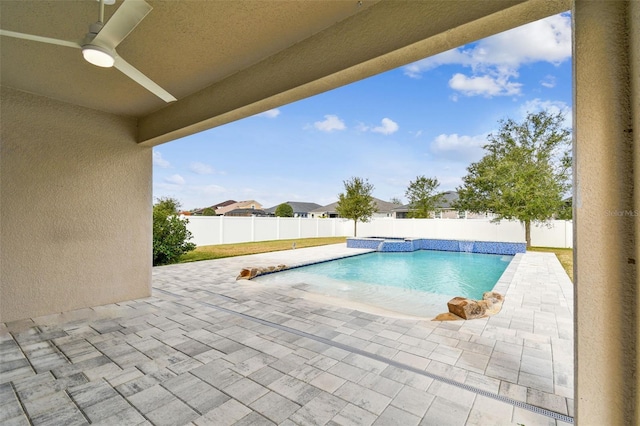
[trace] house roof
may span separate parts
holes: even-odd
[[[235,200],[227,200],[225,201],[211,206],[211,208],[216,209],[221,207],[225,207],[235,203],[237,203],[237,201]]]
[[[453,203],[459,199],[459,194],[455,191],[446,191],[441,193],[443,197],[443,201],[436,207],[439,209],[453,209]],[[396,206],[392,211],[401,212],[408,212],[410,209],[410,204],[406,204],[401,206]]]
[[[440,204],[438,207],[444,209],[452,209],[453,207],[452,205],[459,199],[459,195],[458,195],[457,191],[447,191],[442,193],[444,199]]]
[[[380,199],[373,197],[374,202],[376,205],[378,213],[387,213],[392,212],[398,205],[388,202],[384,201]],[[336,213],[336,207],[339,202],[335,202],[328,205],[320,207],[310,211],[310,212],[315,213]]]
[[[215,211],[220,208],[223,207],[228,206],[232,204],[237,203],[235,200],[226,200],[226,201],[210,206],[202,208],[195,209],[194,208],[193,213],[197,215],[202,213],[205,209],[212,209]]]
[[[302,202],[288,201],[283,204],[287,204],[292,207],[294,213],[307,213],[312,211],[317,208],[322,207],[319,204],[311,202]],[[263,210],[268,213],[275,213],[275,211],[279,205],[277,205]]]
[[[224,213],[225,216],[266,216],[267,214],[264,210],[260,209],[240,208],[235,208],[237,209],[230,210]]]

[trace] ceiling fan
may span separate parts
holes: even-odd
[[[78,42],[57,39],[22,33],[0,29],[0,35],[10,37],[81,49],[84,59],[94,65],[102,67],[114,67],[139,84],[166,102],[173,102],[177,99],[119,56],[115,49],[153,8],[143,0],[125,0],[122,5],[118,8],[108,22],[104,23],[104,6],[105,0],[100,0],[100,11],[99,20],[89,26],[89,30],[84,39]],[[113,4],[116,0],[106,0],[107,4]]]

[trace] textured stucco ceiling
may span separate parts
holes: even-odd
[[[154,8],[117,48],[119,55],[177,98],[177,102],[167,104],[113,68],[103,69],[88,64],[77,49],[0,36],[0,80],[2,85],[106,112],[140,119],[139,141],[154,145],[346,84],[486,36],[568,9],[569,0],[500,0],[380,1],[374,0],[288,1],[272,0],[245,1],[169,1],[145,0]],[[98,19],[98,3],[93,0],[44,1],[39,0],[0,0],[0,29],[74,41],[82,39],[90,24]],[[118,0],[115,5],[105,7],[105,21],[123,2]],[[501,12],[510,8],[509,20],[502,19]]]
[[[372,2],[364,2],[360,7],[356,1],[341,2],[283,1],[146,1],[154,8],[116,50],[122,57],[176,97],[180,99],[294,44],[366,8]],[[93,108],[125,115],[142,116],[166,105],[136,85],[115,69],[99,69],[85,62],[77,49],[3,37],[1,42],[2,84]],[[87,0],[65,1],[0,1],[0,29],[74,41],[82,40],[90,25],[98,19],[99,7],[97,1]],[[114,5],[105,5],[105,22],[123,2],[119,1]]]

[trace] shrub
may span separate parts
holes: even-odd
[[[153,266],[163,265],[177,262],[180,256],[185,253],[192,250],[197,246],[193,243],[187,241],[193,237],[191,233],[186,227],[188,219],[181,219],[178,215],[179,202],[171,198],[161,198],[153,207]]]

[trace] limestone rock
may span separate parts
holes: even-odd
[[[483,300],[489,300],[493,303],[495,304],[499,303],[501,304],[503,302],[504,298],[502,295],[496,292],[492,291],[488,292],[483,293]]]
[[[236,280],[244,279],[249,280],[259,275],[267,273],[274,272],[282,270],[287,269],[287,265],[281,264],[276,266],[260,267],[251,267],[243,268],[240,273],[237,277]]]
[[[438,315],[434,320],[440,321],[462,319],[466,320],[480,318],[497,314],[501,309],[505,297],[496,292],[490,292],[484,292],[482,300],[474,300],[462,297],[455,297],[447,303],[449,312]]]
[[[436,316],[432,321],[451,321],[462,320],[463,318],[449,312],[445,313],[443,313]]]
[[[461,297],[456,297],[447,302],[449,312],[460,317],[464,319],[472,319],[479,318],[485,315],[486,309],[486,304],[481,304],[477,301]]]
[[[247,280],[254,278],[257,274],[258,272],[257,268],[243,268],[240,273],[237,277],[236,280],[246,279]]]
[[[492,315],[497,314],[501,309],[504,299],[502,295],[496,292],[485,292],[483,295],[483,302],[485,302],[487,306],[486,309],[486,315]]]

